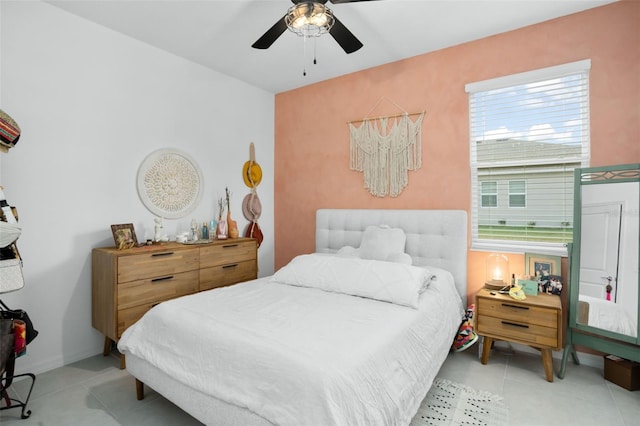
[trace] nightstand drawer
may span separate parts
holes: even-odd
[[[481,298],[478,303],[478,316],[485,316],[498,317],[502,319],[515,321],[515,322],[542,326],[557,329],[559,311],[555,309],[529,305],[516,302],[493,299]]]
[[[197,292],[199,281],[199,272],[196,270],[187,272],[170,275],[149,279],[141,280],[120,284],[118,287],[118,309],[124,309],[148,303],[154,303]]]
[[[507,319],[504,317],[500,318],[483,315],[479,315],[477,323],[477,330],[478,334],[485,335],[501,340],[516,340],[524,343],[550,347],[553,348],[558,348],[558,332],[556,327],[546,327],[521,321]]]
[[[192,270],[197,270],[199,267],[199,251],[196,247],[192,249],[186,249],[159,251],[128,256],[120,256],[118,259],[118,283],[134,281],[149,278],[166,276]]]

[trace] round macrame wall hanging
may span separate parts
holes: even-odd
[[[148,210],[160,217],[170,219],[182,218],[192,212],[200,201],[203,193],[203,176],[198,164],[188,155],[175,149],[160,149],[149,154],[142,163],[138,171],[137,180],[137,185],[139,197]]]

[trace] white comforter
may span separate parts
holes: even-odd
[[[420,297],[418,309],[365,298],[272,282],[267,278],[204,292],[162,303],[154,308],[123,334],[117,347],[125,354],[131,353],[155,366],[182,383],[226,402],[246,408],[278,425],[407,425],[413,417],[447,354],[464,312],[450,273],[432,268],[437,277]]]

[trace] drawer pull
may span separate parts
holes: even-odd
[[[238,264],[232,264],[228,265],[225,265],[221,268],[225,269],[230,268],[234,268],[238,266]]]
[[[158,282],[163,281],[170,280],[174,278],[174,276],[166,276],[168,277],[155,278],[150,281],[153,282]]]
[[[237,242],[236,244],[231,244],[223,245],[223,248],[231,248],[236,247],[238,246]]]
[[[502,303],[502,306],[512,308],[524,310],[529,310],[529,307],[524,306],[514,305],[506,303]]]
[[[175,253],[173,252],[164,252],[160,253],[155,253],[150,256],[154,257],[165,256],[173,255]]]
[[[524,328],[529,328],[529,326],[524,324],[513,323],[511,322],[506,321],[502,321],[501,320],[502,324],[507,325],[519,327]]]

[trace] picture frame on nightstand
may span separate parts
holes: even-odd
[[[541,254],[525,253],[525,276],[538,280],[543,277],[548,276],[561,276],[561,260],[560,256],[544,255]]]

